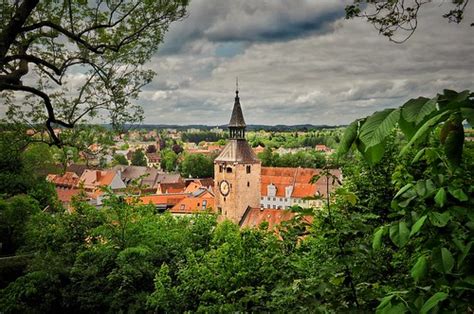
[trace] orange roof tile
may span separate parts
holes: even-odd
[[[321,173],[321,169],[305,168],[266,167],[261,167],[261,196],[268,196],[268,191],[267,186],[273,184],[276,188],[276,197],[285,197],[285,188],[289,186],[293,186],[291,197],[296,198],[301,198],[314,195],[318,193],[322,195],[326,195],[326,177],[322,177],[314,184],[309,183],[312,177]],[[341,177],[341,172],[337,168],[330,171],[334,176]],[[331,191],[335,188],[330,180],[330,189]]]
[[[200,182],[198,180],[194,180],[196,181],[191,182],[186,188],[184,192],[187,193],[192,193],[196,191],[196,190],[202,186]]]
[[[268,228],[270,231],[285,221],[291,220],[296,214],[293,212],[286,210],[271,209],[249,208],[245,214],[242,221],[240,222],[240,226],[245,227],[252,228],[259,227],[261,223],[266,222],[268,223]],[[304,216],[303,219],[310,224],[313,220],[311,216]]]
[[[94,170],[86,169],[80,178],[80,181],[84,182],[83,183],[85,188],[96,188],[102,186],[107,186],[112,183],[112,181],[116,174],[116,172],[111,170],[102,171],[100,170]]]
[[[60,202],[61,201],[63,203],[70,203],[72,199],[73,196],[77,195],[82,191],[79,189],[66,189],[56,188],[57,195]]]
[[[177,194],[169,195],[161,194],[159,195],[153,195],[143,196],[139,198],[139,202],[143,204],[164,205],[164,204],[169,205],[174,205],[178,203],[184,198],[187,196],[184,194]]]
[[[51,174],[48,175],[46,179],[50,182],[59,187],[67,187],[71,188],[77,186],[79,182],[79,177],[73,172],[65,172],[63,175]]]
[[[215,202],[214,197],[210,196],[207,192],[204,197],[195,197],[189,196],[183,199],[178,203],[171,208],[171,213],[184,213],[182,212],[190,213],[197,212],[211,208],[215,208]],[[204,209],[203,204],[204,200],[207,203]]]

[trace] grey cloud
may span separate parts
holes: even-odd
[[[282,10],[272,9],[266,13],[260,8],[262,1],[252,4],[241,16],[261,15],[262,19],[253,23],[249,29],[258,30],[252,43],[229,45],[215,41],[219,33],[238,36],[230,32],[244,32],[248,20],[241,20],[242,28],[235,27],[227,13],[237,9],[239,4],[232,5],[227,1],[194,1],[190,10],[189,24],[178,24],[182,33],[193,33],[193,37],[186,44],[186,48],[180,53],[156,56],[150,65],[158,74],[157,78],[147,89],[142,97],[146,114],[146,123],[200,123],[214,125],[227,123],[232,109],[235,85],[235,76],[239,77],[241,101],[247,124],[345,124],[378,110],[398,106],[410,98],[421,96],[432,97],[445,88],[458,90],[473,89],[474,73],[474,41],[470,40],[474,30],[467,24],[456,25],[447,23],[441,16],[443,12],[435,3],[424,8],[417,31],[409,41],[402,45],[393,44],[379,34],[366,21],[337,19],[327,27],[334,31],[319,33],[315,31],[279,40],[259,39],[262,30],[273,27],[279,29],[278,21]],[[319,1],[306,1],[306,9],[312,6],[314,12],[332,12],[332,5],[320,5]],[[294,16],[287,20],[304,21],[309,14],[291,12]],[[229,28],[214,28],[218,21],[229,21]],[[474,6],[469,5],[467,14],[473,14]],[[339,4],[338,11],[343,12],[344,6]],[[288,2],[278,1],[274,6]],[[204,19],[197,19],[196,14]],[[178,86],[175,90],[169,87]]]
[[[342,1],[316,1],[294,0],[248,1],[195,0],[191,2],[188,12],[189,16],[183,21],[172,25],[160,50],[161,55],[187,51],[190,43],[197,39],[204,38],[212,42],[238,42],[249,43],[265,41],[281,41],[308,35],[315,32],[323,33],[331,30],[331,23],[344,15],[344,11],[340,9]]]

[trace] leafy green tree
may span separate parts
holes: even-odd
[[[113,156],[114,163],[120,165],[128,165],[128,161],[125,156],[120,154],[117,154]]]
[[[3,255],[13,254],[24,242],[24,231],[27,220],[28,221],[29,217],[36,213],[40,212],[39,203],[34,199],[25,195],[18,195],[5,200],[0,200],[0,233],[1,253]]]
[[[411,164],[418,167],[421,171],[411,172],[402,167],[395,171],[393,176],[395,185],[399,190],[390,205],[390,220],[380,226],[374,234],[372,246],[374,250],[380,249],[383,243],[390,243],[398,249],[394,256],[409,261],[409,268],[404,271],[411,276],[411,281],[403,280],[393,281],[387,288],[387,293],[378,306],[380,311],[414,311],[427,312],[433,309],[443,309],[450,312],[465,312],[469,307],[469,300],[472,296],[471,288],[456,289],[461,286],[473,287],[469,280],[473,275],[471,266],[474,256],[470,249],[473,237],[472,220],[469,211],[474,203],[472,184],[472,146],[464,144],[464,129],[461,121],[466,119],[471,125],[474,117],[474,94],[468,91],[458,92],[447,90],[431,99],[423,98],[412,99],[397,109],[387,109],[355,122],[348,127],[340,147],[340,152],[345,153],[354,144],[367,161],[373,164],[377,164],[389,146],[387,141],[393,128],[398,125],[407,140],[400,154],[411,157]],[[464,149],[468,149],[469,154],[463,154]],[[425,286],[425,290],[418,288]]]
[[[175,154],[172,150],[166,149],[161,151],[161,164],[162,168],[166,171],[171,172],[176,170],[178,157],[176,153]]]
[[[147,164],[145,157],[145,155],[141,149],[137,149],[137,150],[133,152],[131,162],[132,165],[137,166],[146,166]]]
[[[4,70],[0,76],[0,91],[9,109],[7,117],[10,121],[29,122],[38,126],[42,125],[49,132],[51,143],[60,144],[61,140],[53,130],[55,126],[70,128],[77,124],[96,116],[100,110],[109,110],[112,124],[116,125],[141,119],[143,110],[137,105],[133,105],[129,100],[137,97],[141,87],[152,79],[154,72],[141,68],[156,50],[171,22],[181,19],[185,14],[186,0],[168,1],[93,2],[25,0],[21,2],[5,0],[2,4],[2,16],[0,24],[0,67]],[[85,77],[78,85],[78,90],[72,91],[67,89],[67,79],[79,70]],[[30,96],[21,105],[15,100],[15,95],[25,93]]]
[[[214,173],[214,168],[213,159],[209,157],[202,154],[187,154],[184,158],[180,165],[180,171],[182,176],[185,177],[202,178],[206,178],[213,177]]]

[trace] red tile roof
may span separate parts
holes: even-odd
[[[73,196],[77,195],[82,191],[79,189],[66,189],[56,188],[56,190],[58,197],[59,201],[66,204],[71,202]]]
[[[182,193],[183,194],[179,194],[165,195],[166,194],[155,195],[143,196],[139,198],[139,202],[143,204],[162,205],[168,205],[173,206],[180,202],[182,199],[186,197],[186,194]]]
[[[285,197],[285,188],[289,186],[293,186],[291,197],[296,198],[302,198],[308,196],[312,196],[318,193],[322,195],[326,195],[326,177],[322,177],[314,184],[309,183],[312,177],[321,173],[321,169],[305,168],[268,167],[261,167],[261,196],[268,196],[268,191],[267,186],[273,184],[276,188],[276,197]],[[330,171],[334,176],[341,177],[341,172],[337,168]],[[334,189],[331,180],[330,182],[330,190]]]
[[[73,172],[65,172],[63,175],[51,174],[48,175],[46,179],[48,181],[59,187],[61,187],[72,188],[77,186],[79,182],[79,176],[77,175]]]
[[[244,219],[238,224],[242,227],[247,227],[252,228],[259,227],[261,223],[266,222],[268,223],[268,229],[271,230],[282,223],[282,222],[290,220],[295,217],[295,213],[287,210],[269,209],[252,208],[248,208],[247,212],[244,215],[242,219]],[[312,222],[312,217],[306,216],[303,218],[308,222]]]
[[[97,170],[92,170],[86,169],[80,178],[80,181],[84,183],[84,188],[89,189],[93,189],[97,188],[101,186],[107,186],[111,184],[114,177],[115,177],[116,173],[117,172],[109,170],[105,171]]]

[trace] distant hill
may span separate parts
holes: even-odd
[[[247,130],[254,131],[262,130],[269,131],[306,131],[310,130],[331,129],[342,127],[345,125],[332,126],[328,125],[322,125],[302,124],[300,125],[247,125]],[[228,125],[215,125],[211,126],[205,125],[183,125],[161,124],[142,124],[140,125],[125,125],[125,129],[145,129],[149,130],[156,129],[175,129],[183,131],[190,129],[209,130],[217,127],[226,130]],[[111,128],[111,125],[102,125],[107,128]]]

